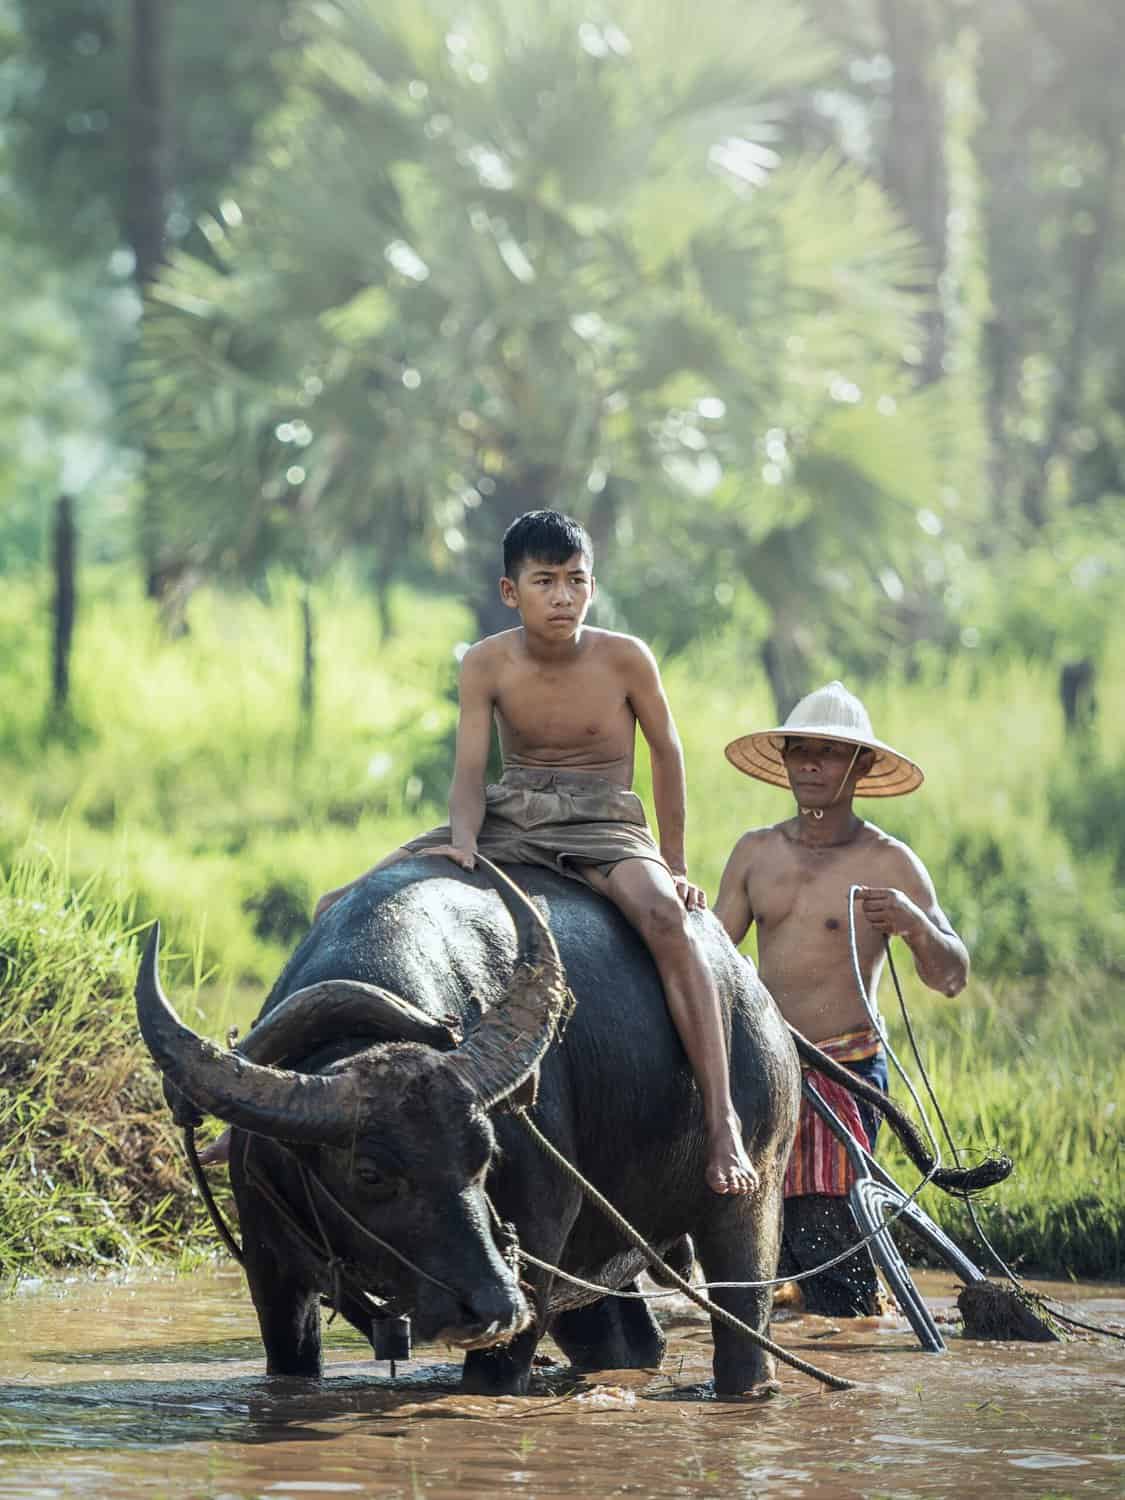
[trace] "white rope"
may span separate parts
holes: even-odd
[[[941,1147],[913,1084],[890,1042],[885,1022],[877,1006],[877,998],[869,995],[860,967],[856,929],[856,900],[863,887],[853,883],[848,892],[849,939],[851,962],[857,989],[869,1017],[887,1053],[904,1083],[928,1135],[935,1160],[934,1165],[926,1180],[942,1167]]]
[[[855,901],[862,888],[853,883],[848,894],[850,956],[858,993],[884,1047],[904,1081],[930,1139],[934,1158],[932,1166],[897,1207],[885,1217],[882,1225],[862,1237],[836,1256],[808,1270],[764,1280],[692,1283],[700,1291],[723,1289],[766,1289],[807,1280],[837,1266],[868,1246],[907,1210],[942,1166],[941,1148],[913,1084],[890,1044],[883,1019],[867,990],[859,961],[855,913]],[[627,1300],[656,1301],[684,1295],[681,1291],[632,1292],[611,1288],[573,1275],[518,1248],[517,1252],[521,1260],[582,1289]],[[568,1164],[576,1179],[582,1176],[572,1164]]]

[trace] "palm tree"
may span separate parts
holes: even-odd
[[[355,544],[427,546],[431,560],[467,571],[483,632],[496,624],[488,599],[500,531],[519,510],[553,504],[581,515],[610,546],[610,614],[672,640],[728,611],[748,583],[766,610],[769,638],[807,656],[800,634],[831,617],[821,573],[842,559],[864,584],[918,533],[913,513],[936,486],[926,424],[917,418],[900,369],[903,349],[913,341],[926,267],[874,182],[834,157],[787,150],[786,116],[830,64],[829,51],[796,6],[720,0],[703,9],[673,0],[624,0],[607,16],[574,0],[469,0],[462,4],[327,0],[298,13],[305,43],[286,98],[232,197],[231,223],[208,225],[217,263],[175,257],[158,286],[138,380],[139,409],[163,455],[167,501],[180,507],[201,557],[244,567],[293,532],[303,553]]]

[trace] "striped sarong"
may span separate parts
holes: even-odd
[[[798,1127],[784,1182],[784,1197],[795,1197],[809,1195],[846,1196],[854,1180],[844,1145],[802,1098]],[[853,1094],[815,1069],[803,1068],[803,1072],[857,1141],[867,1149],[870,1145]],[[821,1050],[837,1062],[845,1064],[873,1057],[881,1047],[880,1036],[872,1026],[865,1026],[817,1043]]]

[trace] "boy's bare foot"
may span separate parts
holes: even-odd
[[[228,1126],[219,1137],[198,1153],[198,1158],[201,1165],[206,1166],[228,1163],[229,1159],[231,1131]]]
[[[708,1185],[714,1191],[721,1194],[742,1195],[755,1192],[759,1184],[758,1174],[749,1159],[742,1142],[740,1123],[735,1119],[724,1123],[710,1132],[707,1163],[705,1174]]]

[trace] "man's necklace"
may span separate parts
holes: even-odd
[[[838,848],[848,844],[854,841],[864,826],[861,820],[855,829],[844,838],[832,841],[805,841],[801,839],[794,840],[800,847],[813,850]],[[817,822],[822,821],[824,814],[824,809],[811,809],[799,808],[800,815],[810,817]]]

